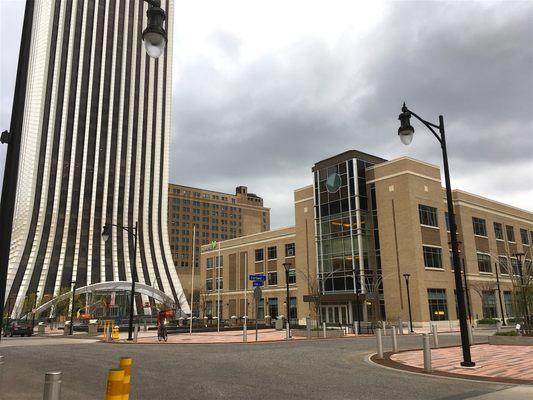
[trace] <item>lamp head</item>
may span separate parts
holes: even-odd
[[[402,112],[398,118],[402,124],[398,130],[398,135],[400,136],[401,142],[405,145],[409,145],[412,140],[414,132],[414,128],[411,126],[410,121],[411,114],[407,108],[404,101],[402,108]]]
[[[109,238],[111,233],[111,229],[110,226],[106,225],[104,225],[102,233],[102,237],[105,243]]]
[[[149,5],[147,12],[148,21],[146,29],[143,32],[142,36],[147,54],[151,57],[157,59],[163,54],[167,41],[167,34],[163,26],[163,24],[166,18],[165,12],[159,7]]]
[[[406,273],[404,274],[403,275],[406,280],[409,280],[410,276],[410,274],[409,273]]]
[[[283,263],[282,265],[284,266],[285,270],[287,270],[288,271],[292,265],[291,263]]]

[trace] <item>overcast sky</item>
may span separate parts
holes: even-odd
[[[439,113],[445,118],[453,188],[458,188],[533,211],[533,2],[399,1],[394,2],[316,1],[184,1],[175,1],[174,37],[168,39],[174,50],[173,87],[173,116],[170,182],[229,192],[239,185],[244,185],[263,198],[272,211],[272,228],[294,223],[292,198],[293,190],[312,183],[311,166],[317,161],[349,149],[356,149],[389,159],[405,155],[441,165],[441,153],[437,142],[421,125],[413,121],[416,131],[412,146],[402,146],[397,138],[398,116],[403,100],[414,112],[437,123]],[[0,130],[8,129],[10,118],[24,4],[23,0],[0,0]],[[3,144],[0,153],[0,177],[4,168],[5,148]]]

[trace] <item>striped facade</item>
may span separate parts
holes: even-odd
[[[168,46],[160,59],[151,59],[145,52],[141,36],[146,23],[146,3],[140,0],[77,0],[68,1],[36,0],[34,4],[30,56],[15,210],[7,283],[6,304],[15,316],[19,313],[26,296],[37,293],[38,299],[52,296],[75,281],[78,287],[105,281],[131,281],[134,266],[139,281],[158,288],[174,298],[184,312],[190,311],[174,266],[168,241],[167,224],[168,179],[171,97],[172,45]],[[104,242],[100,236],[105,223],[133,227],[137,221],[139,226],[136,262],[133,267],[134,241],[123,230],[114,228],[108,241]],[[162,0],[162,7],[167,13],[167,33],[172,38],[173,0]],[[148,300],[138,296],[137,309]]]

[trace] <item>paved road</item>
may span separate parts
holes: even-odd
[[[205,345],[113,345],[101,343],[85,343],[79,339],[57,338],[26,338],[1,341],[0,354],[5,356],[5,368],[0,396],[6,399],[41,399],[45,371],[59,370],[63,372],[63,398],[76,400],[104,398],[107,369],[117,366],[120,356],[133,356],[132,387],[132,398],[137,399],[330,399],[358,399],[373,400],[397,398],[414,400],[419,399],[467,399],[508,388],[504,385],[438,378],[400,372],[368,364],[364,358],[374,350],[374,338],[303,341],[284,343]],[[401,348],[413,348],[421,342],[420,337],[401,337]],[[442,345],[459,343],[458,336],[443,335],[440,339]]]

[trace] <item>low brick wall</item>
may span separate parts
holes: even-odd
[[[490,345],[516,345],[529,346],[533,346],[533,337],[519,336],[489,336],[488,339]]]
[[[327,338],[332,338],[343,337],[344,335],[344,331],[339,329],[334,329],[336,330],[327,330],[326,337]],[[291,332],[293,336],[300,337],[307,337],[307,330],[301,329],[291,329]],[[322,338],[324,337],[323,332],[322,330],[313,330],[309,333],[311,333],[311,338]]]

